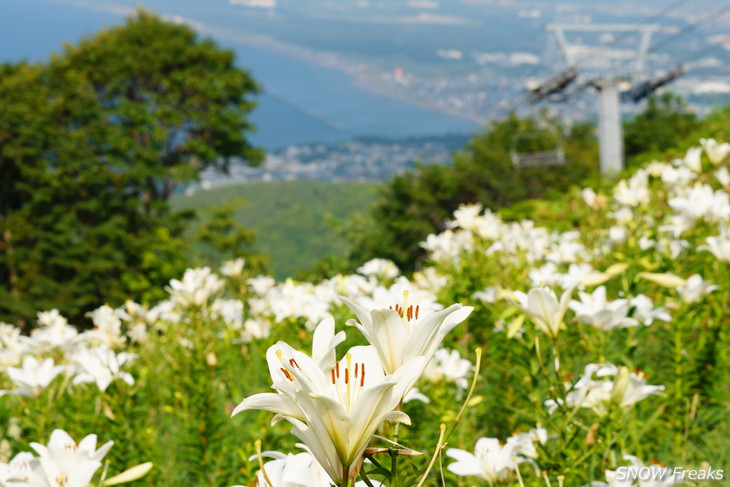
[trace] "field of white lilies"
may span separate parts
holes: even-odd
[[[0,324],[0,485],[58,487],[122,484],[170,486],[342,487],[383,486],[418,487],[422,485],[613,486],[725,485],[730,474],[730,232],[730,145],[704,139],[680,160],[650,163],[623,180],[534,205],[534,221],[509,221],[477,205],[459,207],[442,231],[421,243],[431,256],[422,269],[408,279],[388,260],[370,260],[353,275],[338,275],[319,283],[277,282],[266,276],[250,276],[242,259],[224,263],[220,269],[192,268],[166,288],[170,298],[158,303],[103,306],[90,314],[95,328],[80,332],[55,310],[38,312],[38,326],[26,337],[13,325]]]

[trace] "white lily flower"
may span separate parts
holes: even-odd
[[[326,471],[321,467],[309,451],[296,454],[285,454],[274,451],[262,453],[262,457],[266,457],[274,459],[263,464],[266,476],[259,470],[256,479],[256,483],[252,487],[270,487],[266,477],[273,487],[331,487],[333,483]],[[355,482],[354,487],[366,487],[366,482]],[[383,487],[380,482],[371,480],[373,487]],[[255,456],[248,460],[255,460]],[[245,487],[240,485],[232,487]]]
[[[243,324],[240,341],[243,343],[248,343],[257,339],[268,338],[271,332],[271,324],[268,320],[262,319],[247,319]]]
[[[703,185],[697,184],[695,186],[682,190],[674,197],[668,199],[668,204],[677,213],[671,217],[671,221],[678,227],[683,227],[688,229],[694,226],[697,220],[702,220],[710,222],[718,222],[727,221],[730,217],[730,199],[725,191],[716,191],[710,186],[706,184]]]
[[[671,316],[667,313],[663,307],[654,308],[652,300],[645,295],[639,294],[629,300],[629,304],[634,308],[633,313],[633,317],[646,326],[651,325],[656,320],[667,321],[671,321]]]
[[[77,373],[72,382],[74,384],[95,382],[100,391],[105,391],[112,381],[119,379],[131,386],[135,383],[132,375],[121,370],[122,366],[136,357],[136,354],[122,352],[117,354],[113,350],[103,347],[97,347],[95,348],[78,353],[74,358],[77,368]]]
[[[409,424],[410,420],[405,413],[395,410],[407,390],[413,386],[425,364],[425,357],[417,357],[405,364],[393,374],[385,375],[377,353],[373,347],[352,347],[341,362],[334,362],[334,347],[342,336],[333,334],[333,323],[327,319],[315,331],[314,358],[297,351],[285,343],[279,342],[268,349],[267,359],[275,393],[256,394],[247,398],[234,409],[233,416],[247,409],[262,409],[276,413],[274,422],[284,418],[293,425],[292,431],[309,449],[335,483],[342,483],[346,467],[351,477],[356,475],[361,465],[364,451],[377,429],[386,421],[396,421]]]
[[[127,335],[132,342],[143,344],[148,342],[149,336],[147,325],[140,322],[129,325],[129,328],[127,332]]]
[[[628,237],[628,232],[625,226],[610,226],[608,233],[608,238],[612,243],[616,244],[620,244],[626,241]]]
[[[543,445],[548,441],[548,434],[546,428],[536,428],[524,433],[519,433],[507,439],[507,444],[512,444],[515,452],[528,458],[538,458],[538,452],[535,443],[539,443]]]
[[[322,371],[329,372],[331,368],[335,366],[337,361],[336,356],[336,347],[346,340],[346,335],[343,330],[335,334],[335,323],[333,317],[328,317],[320,323],[314,331],[312,338],[312,352],[311,357],[319,366]]]
[[[706,238],[707,245],[698,247],[699,250],[708,250],[719,260],[723,262],[730,263],[730,233],[724,225],[720,225],[720,235]]]
[[[702,149],[701,147],[693,147],[688,149],[683,160],[684,165],[696,173],[702,172],[702,165],[701,161]]]
[[[437,383],[443,381],[455,383],[461,389],[465,389],[469,386],[467,377],[473,368],[472,363],[468,360],[462,358],[457,350],[449,350],[441,348],[437,350],[431,360],[427,365],[423,372],[423,377],[432,382]]]
[[[566,289],[577,287],[582,289],[586,286],[592,286],[600,284],[612,278],[614,275],[607,272],[601,272],[594,270],[590,264],[584,263],[579,264],[571,264],[566,273],[560,274],[557,283],[561,288]]]
[[[718,170],[714,172],[714,174],[718,182],[723,186],[730,186],[730,172],[726,166],[721,166]]]
[[[37,312],[37,317],[39,325],[47,327],[64,327],[68,325],[68,321],[65,317],[61,315],[58,309],[52,309],[51,311]]]
[[[408,293],[404,292],[405,300],[403,307],[396,305],[395,309],[378,309],[368,310],[346,297],[339,297],[355,313],[359,321],[351,320],[347,323],[355,326],[360,330],[367,340],[377,351],[386,373],[392,374],[404,364],[416,357],[423,356],[426,363],[431,359],[446,334],[467,318],[472,311],[473,307],[454,304],[443,310],[419,317],[420,307],[408,306]]]
[[[77,344],[78,338],[78,333],[76,329],[68,323],[67,319],[61,315],[57,309],[51,309],[53,310],[37,313],[38,321],[40,326],[32,331],[28,343],[33,351],[37,354],[43,354],[54,349],[60,350],[63,354],[71,353]]]
[[[650,396],[662,391],[666,388],[661,385],[646,385],[646,375],[640,372],[631,372],[625,367],[618,367],[611,363],[603,364],[588,364],[579,380],[574,385],[566,384],[571,391],[567,394],[565,405],[572,408],[591,408],[596,414],[605,415],[611,404],[625,408],[633,405]],[[557,403],[553,400],[546,400],[545,404],[550,414],[563,402]]]
[[[647,186],[648,182],[647,174],[637,172],[629,181],[621,180],[614,188],[614,197],[616,201],[625,206],[634,207],[644,205],[649,203],[651,194]]]
[[[184,274],[182,280],[172,279],[169,284],[165,289],[169,293],[173,301],[184,307],[198,307],[206,304],[210,297],[219,292],[225,284],[208,266],[203,268],[187,269]]]
[[[595,192],[592,188],[584,188],[581,192],[581,197],[589,207],[594,207],[597,198],[597,194]]]
[[[0,391],[0,394],[16,394],[27,397],[37,397],[59,374],[66,369],[62,366],[55,366],[54,362],[52,358],[45,359],[43,362],[39,362],[34,356],[26,355],[23,359],[21,368],[7,367],[7,374],[16,386],[16,390],[4,391]]]
[[[505,480],[518,468],[518,464],[527,460],[517,455],[516,448],[517,444],[513,442],[508,442],[502,446],[497,438],[481,438],[476,442],[474,454],[461,449],[452,448],[446,451],[446,455],[457,461],[448,465],[447,469],[459,476],[476,476],[486,480],[491,484],[500,481]]]
[[[637,403],[650,396],[663,391],[666,387],[662,385],[648,385],[646,382],[647,375],[640,371],[631,372],[625,367],[620,367],[614,377],[612,391],[611,400],[623,407],[627,407]]]
[[[481,213],[483,208],[479,202],[475,204],[462,204],[453,213],[454,220],[447,223],[447,227],[452,229],[457,228],[461,228],[476,233],[478,228],[481,217]]]
[[[182,321],[183,315],[178,309],[176,303],[171,300],[164,300],[159,302],[148,311],[146,319],[149,323],[154,324],[159,330],[166,322],[171,323],[178,323]]]
[[[499,298],[500,287],[496,286],[486,286],[482,291],[478,291],[471,295],[473,299],[477,299],[481,301],[486,304],[491,304],[496,303]]]
[[[44,485],[51,487],[87,487],[96,471],[101,465],[101,461],[113,444],[113,441],[109,441],[96,450],[97,435],[88,435],[77,444],[64,430],[57,429],[53,431],[47,446],[37,443],[30,443],[31,448],[37,452],[39,456],[38,460],[41,467],[42,479],[46,481]]]
[[[406,394],[403,399],[403,404],[413,401],[420,401],[426,404],[430,403],[430,399],[422,393],[421,393],[419,389],[413,386]]]
[[[712,164],[717,165],[724,161],[730,154],[730,143],[719,143],[713,139],[706,139],[702,138],[700,142]]]
[[[661,179],[667,186],[678,187],[686,186],[696,179],[697,174],[687,167],[683,166],[675,167],[671,165],[665,165],[662,170],[661,175]],[[680,165],[681,161],[679,161]]]
[[[548,288],[538,287],[530,290],[528,294],[518,291],[514,293],[518,306],[527,317],[534,322],[538,328],[552,338],[556,338],[563,323],[564,317],[568,307],[573,289],[569,289],[563,293],[559,302],[553,290]]]
[[[248,282],[257,293],[262,292],[259,296],[248,301],[249,318],[257,318],[271,321],[277,323],[292,319],[304,319],[306,328],[313,330],[320,321],[328,316],[331,303],[335,300],[336,295],[329,284],[320,286],[309,283],[298,283],[290,279],[279,284],[264,278],[248,279]]]
[[[125,345],[125,338],[121,331],[121,317],[130,318],[123,309],[114,309],[107,305],[104,305],[87,314],[92,319],[95,329],[82,333],[83,338],[90,342],[97,342],[109,348],[117,348]]]
[[[540,267],[535,267],[531,268],[528,274],[528,278],[531,282],[533,286],[549,286],[558,284],[563,276],[559,271],[556,265],[552,262],[547,262],[546,264]]]
[[[39,477],[40,464],[37,458],[30,453],[26,452],[19,452],[8,464],[0,463],[0,485],[11,487],[24,487],[37,485],[42,482]]]
[[[629,310],[629,302],[625,299],[619,299],[611,301],[607,301],[606,296],[606,290],[605,286],[600,286],[591,294],[580,292],[579,295],[581,301],[572,300],[569,304],[570,309],[575,312],[578,320],[588,324],[602,331],[609,331],[614,328],[624,328],[637,326],[639,322],[635,319],[627,317]]]
[[[703,280],[701,275],[695,274],[686,279],[686,284],[675,287],[677,290],[680,296],[685,303],[692,303],[700,300],[702,296],[710,293],[718,288],[718,286],[714,285],[709,281]]]
[[[222,319],[226,324],[228,326],[234,329],[241,329],[243,326],[243,319],[244,303],[238,299],[216,299],[211,306],[210,310],[212,317]]]
[[[264,470],[273,487],[330,487],[333,483],[329,476],[309,452],[285,455],[279,452],[264,452],[262,456],[274,459],[264,464]],[[255,487],[269,487],[263,472],[259,471],[257,475]]]
[[[229,260],[222,263],[220,270],[220,274],[230,277],[237,277],[241,275],[243,271],[245,264],[245,259],[241,258],[238,258],[233,260]]]
[[[448,229],[443,232],[438,234],[429,234],[424,242],[418,244],[429,253],[431,260],[438,262],[450,262],[457,263],[459,260],[459,255],[463,252],[472,250],[474,246],[474,235],[471,231],[463,230],[453,231]]]
[[[276,281],[271,276],[260,275],[250,278],[246,281],[253,293],[259,296],[263,296],[270,292],[276,285]]]
[[[385,259],[380,259],[376,258],[370,260],[358,268],[356,271],[364,276],[372,276],[380,280],[387,280],[396,278],[400,273],[399,269],[392,261]]]
[[[0,322],[0,367],[13,366],[20,364],[23,357],[27,354],[27,350],[29,343],[27,337],[22,336],[20,328],[14,325]]]
[[[436,295],[450,283],[451,279],[450,275],[442,275],[433,267],[428,267],[418,272],[414,273],[413,277],[414,283],[417,287]],[[343,295],[348,293],[339,293]]]

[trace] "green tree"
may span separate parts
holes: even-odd
[[[248,202],[243,198],[236,198],[228,201],[219,206],[208,205],[204,209],[206,214],[202,216],[201,224],[196,233],[196,252],[204,262],[220,264],[225,258],[232,256],[246,258],[246,268],[255,273],[263,271],[266,263],[263,257],[252,252],[250,248],[255,240],[256,232],[240,223],[236,218],[236,210]]]
[[[634,119],[624,123],[625,155],[630,159],[640,154],[647,156],[658,156],[671,149],[687,147],[687,142],[693,143],[697,141],[687,141],[701,126],[701,121],[692,113],[688,111],[687,105],[682,98],[671,93],[665,93],[660,96],[650,96],[646,110],[638,115]]]
[[[233,51],[220,49],[211,39],[200,39],[191,27],[164,21],[145,10],[138,10],[137,15],[129,19],[125,26],[114,27],[82,41],[76,46],[67,46],[63,55],[53,58],[49,67],[49,81],[61,92],[66,89],[82,91],[93,105],[93,114],[81,127],[99,158],[133,174],[134,183],[128,187],[143,199],[147,212],[153,211],[155,202],[167,201],[181,184],[196,179],[199,172],[210,166],[226,170],[232,157],[256,163],[261,161],[262,153],[251,146],[244,134],[252,129],[247,117],[254,104],[250,97],[259,88],[247,72],[236,67]]]
[[[40,68],[24,64],[12,65],[0,65],[0,223],[2,231],[0,235],[0,275],[2,279],[0,287],[0,302],[4,311],[19,315],[26,315],[33,310],[22,300],[21,291],[22,272],[20,268],[24,261],[22,234],[27,233],[32,225],[25,217],[22,210],[30,199],[36,186],[45,179],[36,154],[46,151],[51,139],[46,123],[49,116],[50,106],[44,102],[48,94],[45,86],[39,82]]]
[[[200,171],[210,166],[225,171],[232,157],[258,164],[262,154],[250,145],[244,134],[252,129],[247,117],[254,105],[250,98],[258,88],[247,72],[235,67],[233,52],[218,48],[211,40],[201,39],[189,27],[163,21],[148,12],[140,11],[123,26],[113,27],[66,49],[43,66],[7,65],[0,69],[0,220],[0,319],[30,318],[38,309],[56,307],[73,318],[104,302],[118,304],[129,298],[152,297],[165,281],[179,274],[190,261],[185,257],[192,243],[183,235],[193,213],[172,213],[168,200],[180,186],[196,180]]]
[[[698,140],[703,137],[708,138],[714,138],[719,141],[730,142],[730,105],[725,105],[714,109],[706,118],[702,120],[694,135],[689,141],[692,144],[697,144]]]

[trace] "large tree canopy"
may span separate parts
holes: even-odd
[[[642,154],[646,157],[659,157],[666,151],[673,148],[683,148],[698,141],[691,139],[702,125],[697,116],[689,111],[686,102],[680,97],[671,93],[665,93],[660,96],[653,96],[649,97],[646,110],[638,115],[633,119],[624,123],[624,136],[626,157],[631,161],[637,155]]]
[[[74,90],[94,107],[90,118],[82,126],[99,159],[136,173],[147,182],[144,186],[130,188],[150,200],[168,200],[179,183],[195,178],[200,170],[212,165],[226,170],[230,157],[239,157],[256,162],[261,159],[261,152],[252,148],[244,136],[244,132],[253,129],[247,120],[247,114],[255,105],[248,97],[259,89],[248,73],[235,67],[233,51],[220,49],[211,39],[200,40],[194,30],[186,26],[163,21],[151,14],[141,10],[125,26],[112,28],[82,42],[77,46],[67,46],[63,55],[52,59],[48,70],[49,82],[60,91]]]
[[[247,120],[258,87],[247,72],[234,66],[234,54],[199,36],[187,26],[167,22],[141,10],[123,26],[114,27],[64,49],[63,53],[40,65],[21,64],[0,66],[0,313],[0,318],[28,317],[38,309],[56,307],[72,317],[104,302],[119,303],[130,296],[140,298],[179,272],[185,263],[183,231],[191,215],[172,214],[167,202],[179,186],[195,180],[202,169],[212,166],[225,170],[231,157],[258,164],[262,154],[247,141],[245,134],[253,128]]]

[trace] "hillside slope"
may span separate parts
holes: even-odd
[[[376,185],[371,183],[334,183],[319,181],[279,181],[266,183],[252,183],[201,191],[189,197],[179,197],[172,201],[175,208],[203,208],[207,206],[219,206],[238,198],[244,198],[248,203],[239,206],[236,212],[236,219],[257,232],[254,250],[266,254],[270,257],[271,268],[277,278],[295,275],[300,270],[310,268],[324,257],[345,256],[349,244],[333,232],[332,221],[341,221],[358,212],[365,212],[374,199]]]

